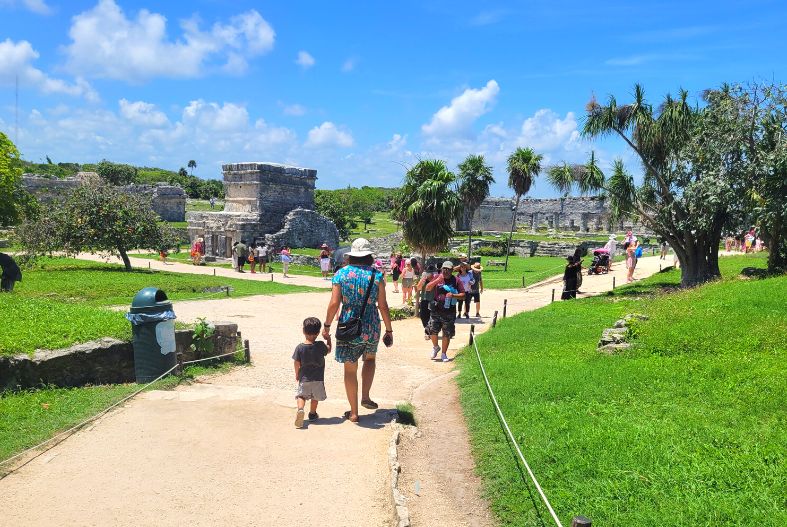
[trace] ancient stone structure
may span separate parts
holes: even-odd
[[[615,223],[611,221],[609,202],[601,197],[569,197],[552,199],[522,199],[516,212],[516,226],[528,228],[532,230],[547,229],[578,232],[620,232],[631,228],[637,232],[643,233],[648,231],[642,225],[629,218],[625,218]],[[503,198],[487,198],[473,215],[473,230],[494,231],[510,231],[514,200]],[[466,228],[465,224],[459,226]]]
[[[160,183],[153,185],[130,185],[118,187],[123,191],[132,194],[141,194],[150,198],[152,209],[165,221],[179,222],[185,220],[186,193],[181,187]],[[83,184],[84,180],[91,177],[99,177],[93,172],[79,172],[77,177],[60,179],[28,174],[23,176],[23,187],[42,203],[46,204],[64,199],[73,190]]]
[[[190,238],[204,237],[207,256],[231,257],[233,243],[242,240],[249,242],[265,242],[277,248],[285,245],[293,247],[317,247],[323,242],[334,248],[339,244],[338,230],[330,220],[313,211],[316,170],[263,162],[250,162],[222,165],[225,190],[225,207],[223,212],[190,212],[187,217]]]

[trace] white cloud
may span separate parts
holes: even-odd
[[[5,5],[14,6],[18,3],[28,10],[41,15],[49,15],[53,13],[52,8],[46,4],[45,0],[22,0],[18,1],[10,0],[0,0],[0,6]]]
[[[208,103],[201,99],[190,102],[183,111],[182,119],[183,123],[193,126],[197,126],[207,131],[218,132],[225,132],[242,130],[248,127],[249,120],[249,116],[245,107],[231,103],[224,103],[223,105],[213,102]]]
[[[119,106],[121,115],[130,121],[135,124],[146,126],[161,127],[165,125],[169,122],[165,114],[157,109],[154,104],[141,101],[130,102],[124,98],[119,101]]]
[[[78,76],[72,84],[64,80],[51,77],[42,71],[34,67],[30,63],[38,58],[39,54],[28,41],[20,41],[16,43],[9,39],[0,42],[0,85],[13,85],[18,77],[21,86],[33,86],[46,94],[60,93],[73,96],[81,96],[91,101],[98,100],[98,95],[88,82]]]
[[[303,51],[299,51],[295,62],[304,69],[308,69],[314,66],[316,62],[313,56],[307,52],[302,50]]]
[[[279,101],[279,105],[282,109],[282,111],[285,115],[296,116],[301,116],[306,115],[307,111],[306,107],[300,104],[285,104]]]
[[[450,105],[440,108],[433,116],[430,122],[422,126],[422,130],[425,135],[437,138],[442,137],[450,137],[463,135],[468,133],[472,124],[481,116],[491,110],[499,91],[499,84],[494,80],[490,80],[483,88],[477,89],[468,88],[460,95],[452,99]]]
[[[337,128],[335,124],[327,120],[319,126],[311,129],[308,133],[308,137],[306,142],[306,146],[317,147],[352,147],[354,143],[352,135],[348,132],[343,131]]]
[[[213,67],[235,74],[244,72],[247,67],[247,59],[271,51],[275,40],[275,32],[256,10],[231,17],[228,24],[215,23],[208,32],[201,30],[195,18],[181,22],[182,35],[174,41],[167,38],[167,20],[163,15],[142,9],[134,19],[128,18],[114,0],[100,0],[96,7],[74,16],[69,32],[72,42],[64,48],[67,59],[67,67],[70,71],[84,75],[138,82],[157,77],[183,78],[196,77],[209,73]]]
[[[349,58],[342,64],[341,71],[347,73],[352,72],[355,68],[357,64],[358,60],[354,58]]]
[[[552,151],[561,148],[565,150],[573,148],[580,141],[580,134],[577,127],[577,122],[573,113],[569,111],[563,119],[550,109],[540,109],[532,116],[523,121],[517,141],[518,145],[530,146],[536,150]]]

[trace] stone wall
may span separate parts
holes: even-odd
[[[180,187],[161,183],[153,185],[130,185],[118,187],[122,191],[132,194],[140,194],[150,198],[152,209],[165,221],[185,221],[186,192]],[[23,185],[25,189],[37,198],[40,202],[45,204],[65,199],[67,195],[82,184],[82,177],[58,179],[35,175],[27,174],[23,176]]]
[[[582,233],[599,232],[620,232],[631,229],[639,233],[650,232],[630,217],[616,222],[611,221],[608,201],[601,197],[570,197],[551,199],[522,199],[516,213],[516,223],[518,227],[533,230],[549,229]],[[514,199],[498,198],[487,198],[473,216],[473,229],[487,231],[510,231],[512,209],[515,203]],[[467,225],[458,225],[466,229]]]
[[[267,234],[264,238],[266,244],[277,248],[285,246],[294,247],[307,247],[318,248],[323,242],[333,249],[339,246],[339,234],[335,225],[331,220],[312,210],[299,208],[289,212],[284,219],[284,227],[279,231],[273,234]]]
[[[25,354],[8,357],[0,356],[0,391],[31,388],[46,385],[65,387],[83,386],[89,384],[109,384],[135,382],[133,345],[129,343],[110,338],[101,339],[59,350],[37,350],[31,357]],[[214,337],[214,349],[211,355],[220,355],[234,351],[237,347],[239,340],[236,323],[217,322]],[[177,330],[176,335],[176,352],[184,355],[184,361],[194,360],[194,353],[190,348],[193,334],[192,330]]]

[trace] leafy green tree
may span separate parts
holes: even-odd
[[[317,212],[330,219],[335,225],[339,233],[340,239],[345,240],[349,237],[350,231],[355,225],[350,216],[350,210],[347,203],[341,200],[335,192],[318,190],[315,193],[315,208]]]
[[[458,165],[459,171],[459,184],[458,191],[460,200],[463,205],[464,222],[468,230],[468,257],[472,255],[472,222],[474,213],[489,194],[490,186],[494,181],[492,166],[487,165],[483,155],[469,155],[463,162]]]
[[[101,178],[108,183],[114,185],[126,185],[135,182],[137,174],[137,169],[131,165],[114,163],[105,159],[97,164],[96,171]]]
[[[189,160],[187,165],[190,170],[191,168],[191,174],[193,177],[193,171],[197,166],[197,164],[195,160]]]
[[[19,153],[15,145],[4,133],[0,132],[0,226],[16,225],[25,214],[34,214],[37,208],[37,203],[33,197],[22,188],[22,164]]]
[[[528,148],[518,147],[508,158],[507,162],[508,174],[509,174],[508,185],[514,192],[516,197],[515,205],[512,212],[512,223],[506,251],[505,269],[507,272],[507,267],[511,242],[516,221],[516,217],[521,197],[529,192],[535,178],[541,171],[541,162],[544,157],[540,154],[536,154],[532,148]]]
[[[36,256],[61,251],[69,255],[85,252],[108,252],[120,256],[127,271],[132,269],[127,251],[134,249],[162,250],[177,246],[177,238],[172,230],[160,221],[159,217],[151,208],[149,198],[127,193],[104,183],[82,185],[73,191],[60,206],[45,209],[38,219],[25,222],[20,229],[20,238],[29,256]]]
[[[642,86],[635,85],[633,102],[620,106],[612,96],[604,106],[593,100],[588,104],[583,134],[592,138],[612,135],[620,137],[636,154],[644,169],[643,181],[638,185],[619,160],[615,162],[610,177],[591,181],[589,177],[581,178],[583,184],[605,191],[615,215],[632,214],[671,245],[681,264],[681,286],[693,286],[719,277],[718,248],[723,228],[729,227],[739,205],[744,163],[739,149],[725,139],[727,125],[718,121],[717,111],[723,111],[713,97],[706,97],[707,106],[703,108],[689,104],[687,92],[681,91],[677,99],[668,94],[656,111],[646,100]]]
[[[424,256],[438,252],[445,248],[454,233],[454,223],[461,206],[456,187],[456,176],[446,168],[445,162],[441,160],[421,160],[407,171],[402,188],[398,196],[394,209],[394,218],[402,222],[403,237],[406,243]]]

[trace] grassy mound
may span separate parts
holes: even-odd
[[[675,292],[680,272],[663,273],[607,296],[556,304],[501,321],[498,328],[480,337],[478,342],[490,380],[516,438],[562,521],[568,524],[573,515],[584,514],[600,525],[787,525],[787,451],[787,380],[783,365],[787,355],[786,309],[787,277],[743,281],[737,276],[741,268],[765,261],[738,257],[722,259],[724,280],[691,290]],[[493,509],[503,525],[541,525],[538,515],[547,516],[544,506],[533,503],[521,479],[486,392],[474,355],[466,352],[460,357],[462,398],[477,461]],[[595,347],[602,331],[625,314],[637,312],[651,317],[631,328],[635,348],[616,356],[599,355]]]

